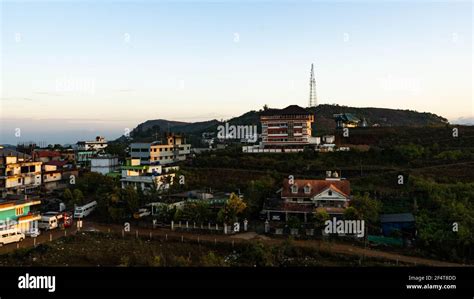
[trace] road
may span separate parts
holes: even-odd
[[[264,236],[251,232],[234,235],[212,234],[199,234],[183,231],[174,231],[164,228],[158,228],[152,229],[131,227],[129,232],[123,232],[123,226],[115,224],[110,224],[96,223],[85,220],[83,223],[82,231],[91,231],[110,232],[132,236],[136,236],[137,234],[141,237],[165,240],[174,240],[186,242],[208,242],[242,243],[251,240],[258,240],[263,243],[270,245],[276,245],[281,244],[285,240]],[[319,251],[362,257],[378,258],[397,263],[410,264],[410,265],[450,267],[465,266],[461,264],[441,261],[411,256],[401,255],[396,253],[364,248],[344,243],[339,243],[320,240],[294,240],[293,243],[299,246],[313,248]],[[64,230],[60,229],[42,233],[36,240],[27,237],[23,242],[10,244],[0,247],[0,254],[11,252],[18,248],[26,248],[45,243],[63,237],[63,236],[77,233],[76,227]]]

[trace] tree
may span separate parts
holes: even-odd
[[[316,209],[313,219],[314,219],[314,223],[317,228],[319,228],[323,227],[324,224],[330,217],[326,210],[322,209]]]
[[[365,192],[363,196],[357,195],[354,198],[351,202],[350,206],[356,211],[351,211],[354,215],[358,215],[358,219],[365,220],[374,223],[378,221],[378,216],[382,206],[380,202],[369,197],[369,193]]]
[[[64,191],[63,196],[63,200],[69,205],[74,205],[74,199],[73,194],[69,188],[66,188]]]
[[[84,196],[81,190],[79,189],[74,189],[73,194],[73,200],[75,205],[82,205],[84,202]]]
[[[244,212],[247,207],[246,203],[239,197],[234,193],[231,193],[229,200],[228,200],[223,208],[219,211],[218,215],[218,219],[223,222],[226,223],[231,223],[237,221],[239,215],[240,215]]]

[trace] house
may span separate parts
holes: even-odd
[[[100,154],[104,153],[104,150],[108,145],[104,137],[97,136],[95,141],[78,141],[76,145],[76,155],[75,159],[78,164],[84,167],[89,167],[91,163],[91,158],[99,155]]]
[[[397,214],[384,214],[380,215],[380,219],[382,230],[384,236],[391,236],[394,234],[401,234],[400,237],[411,237],[415,236],[415,230],[416,232],[415,223],[415,217],[410,213],[399,213]]]
[[[140,188],[142,191],[146,191],[154,189],[159,190],[165,190],[169,188],[171,184],[173,184],[175,175],[175,171],[179,170],[179,166],[172,166],[166,167],[159,165],[145,165],[141,164],[139,159],[128,158],[125,165],[121,167],[121,179],[120,179],[122,188],[125,188],[130,185],[136,189]]]
[[[140,164],[149,164],[150,162],[150,149],[151,143],[132,143],[129,145],[129,149],[130,157],[134,159],[138,159],[140,160]]]
[[[91,172],[96,172],[105,175],[119,169],[120,165],[119,164],[118,157],[113,156],[109,155],[101,155],[103,156],[92,157],[91,160]]]
[[[158,140],[151,143],[134,143],[130,144],[130,157],[136,159],[140,159],[141,164],[147,164],[166,165],[186,160],[186,158],[190,156],[191,152],[191,145],[186,143],[186,139],[181,135],[171,133],[166,135],[160,140]]]
[[[32,191],[38,188],[41,184],[41,168],[42,162],[38,161],[33,161],[31,156],[27,155],[11,150],[0,149],[0,192],[3,198],[7,194],[24,194]]]
[[[153,164],[165,165],[185,160],[190,155],[191,151],[191,144],[186,144],[186,140],[183,136],[174,134],[167,134],[163,141],[157,141],[153,142],[150,146],[150,163]]]
[[[63,160],[71,162],[75,162],[76,160],[76,154],[74,150],[75,149],[65,149],[60,152],[61,156],[61,160]]]
[[[59,151],[51,150],[35,150],[33,153],[33,159],[36,161],[40,161],[44,163],[47,162],[53,161],[57,161],[61,160],[61,154]]]
[[[104,150],[107,146],[107,142],[104,137],[99,136],[98,135],[94,141],[78,141],[76,145],[77,145],[77,150],[80,151],[87,151],[91,150],[93,151],[100,152]]]
[[[42,164],[42,186],[46,191],[50,191],[67,188],[78,176],[78,171],[73,164],[67,161],[53,161],[47,162]]]
[[[336,127],[339,128],[351,128],[358,127],[360,122],[360,119],[354,116],[353,114],[349,113],[340,113],[338,114],[334,114],[333,116],[336,123]]]
[[[351,199],[350,190],[350,183],[347,179],[340,178],[337,172],[328,172],[328,176],[325,180],[317,179],[294,179],[293,181],[286,179],[283,181],[282,188],[278,190],[276,198],[267,199],[264,203],[264,207],[262,213],[266,216],[267,220],[288,220],[289,215],[299,217],[306,222],[309,215],[312,215],[319,211],[326,211],[329,215],[338,217],[342,215],[348,206]]]
[[[38,228],[38,221],[41,217],[39,213],[31,212],[31,206],[37,205],[42,202],[38,199],[31,199],[27,196],[23,195],[24,196],[18,196],[11,198],[6,198],[0,199],[0,230],[10,229],[14,228],[19,229],[22,233]]]

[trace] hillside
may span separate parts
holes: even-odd
[[[315,114],[315,121],[313,125],[314,134],[321,134],[331,132],[335,129],[335,123],[333,119],[333,114],[340,113],[351,113],[360,119],[365,118],[369,127],[376,124],[382,127],[415,127],[442,126],[448,123],[446,118],[430,113],[422,113],[410,110],[402,110],[382,108],[361,108],[323,104],[316,107],[306,109]],[[146,121],[138,125],[131,133],[132,141],[139,141],[148,142],[154,140],[156,135],[163,132],[169,132],[182,133],[186,134],[191,141],[197,141],[203,132],[216,132],[217,126],[221,123],[217,120],[212,120],[200,122],[184,122],[160,119]],[[245,113],[240,116],[229,119],[228,122],[235,125],[259,125],[259,120],[260,112],[264,111],[260,109],[259,111],[250,111]],[[125,141],[123,136],[116,141]]]

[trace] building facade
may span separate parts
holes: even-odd
[[[165,142],[155,142],[150,145],[150,163],[155,164],[164,165],[186,160],[186,158],[190,155],[191,151],[191,145],[186,143],[184,136],[169,134],[165,137]]]
[[[264,148],[273,148],[284,147],[288,148],[295,147],[299,147],[311,144],[312,129],[311,125],[314,121],[314,115],[303,108],[296,105],[292,105],[282,109],[268,109],[262,112],[260,118],[262,129],[262,141]]]
[[[173,184],[175,175],[175,171],[179,170],[179,166],[164,167],[160,165],[156,165],[140,164],[140,159],[128,158],[125,165],[121,167],[121,187],[124,188],[131,186],[136,189],[141,189],[142,191],[159,190],[165,190],[169,188],[171,184]]]
[[[104,137],[98,136],[97,136],[95,140],[96,141],[81,141],[77,142],[77,150],[80,151],[88,151],[90,150],[98,152],[104,150],[107,146],[107,142]]]
[[[91,157],[91,172],[96,172],[105,175],[119,169],[120,165],[117,157],[109,156],[99,156],[95,157]]]
[[[39,213],[35,213],[31,211],[30,206],[41,204],[41,201],[37,199],[28,199],[26,196],[21,199],[11,199],[13,200],[4,199],[0,200],[0,230],[13,229],[17,229],[24,233],[38,228],[38,221],[41,217]]]
[[[265,200],[263,212],[268,220],[287,220],[289,216],[296,216],[301,217],[306,223],[308,215],[312,215],[320,211],[324,211],[333,216],[341,216],[349,205],[351,199],[350,190],[350,181],[340,178],[336,171],[323,180],[317,179],[306,180],[298,179],[291,181],[288,178],[283,181],[282,187],[278,192],[279,197]]]
[[[0,191],[3,197],[7,194],[27,194],[41,186],[41,168],[42,162],[36,161],[38,162],[32,161],[24,156],[16,155],[18,156],[0,156]]]

